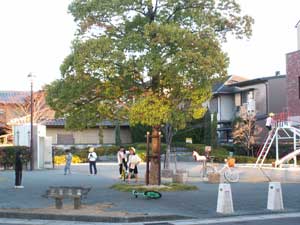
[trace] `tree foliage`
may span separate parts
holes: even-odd
[[[226,55],[221,49],[220,42],[226,40],[226,36],[230,33],[239,38],[251,35],[251,26],[253,19],[246,15],[241,17],[239,5],[233,0],[108,0],[73,0],[69,6],[69,10],[78,26],[78,31],[72,46],[72,52],[66,58],[61,66],[62,78],[55,81],[47,87],[48,96],[47,100],[51,107],[57,112],[57,116],[65,116],[69,127],[78,129],[91,126],[101,119],[129,119],[132,125],[141,124],[153,126],[167,123],[177,128],[183,128],[187,122],[193,118],[201,118],[206,111],[201,105],[211,97],[211,83],[215,78],[226,76],[226,69],[228,65],[228,59]]]
[[[241,145],[247,153],[249,156],[251,151],[253,155],[253,146],[255,143],[255,134],[257,134],[261,132],[261,128],[260,130],[256,125],[255,117],[248,115],[244,116],[246,117],[241,118],[237,118],[234,123],[234,126],[232,134],[234,143],[237,144]]]
[[[212,147],[216,147],[217,145],[217,125],[218,127],[217,120],[217,114],[216,112],[212,114],[212,118],[213,116],[211,123],[211,145]]]

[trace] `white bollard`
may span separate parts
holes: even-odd
[[[230,184],[226,183],[220,183],[219,186],[218,196],[217,207],[217,213],[225,214],[229,214],[234,213],[232,196]]]
[[[282,191],[280,182],[270,182],[269,185],[268,194],[268,198],[267,209],[270,210],[283,210],[284,208],[283,204]]]

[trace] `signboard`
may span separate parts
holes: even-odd
[[[186,143],[191,144],[192,144],[192,138],[186,138]]]

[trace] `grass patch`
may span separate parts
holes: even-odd
[[[133,190],[135,190],[141,192],[149,190],[159,191],[159,192],[178,191],[187,191],[198,190],[198,188],[196,186],[187,184],[175,183],[166,183],[159,186],[157,185],[151,185],[147,186],[145,185],[129,184],[123,183],[119,183],[111,186],[110,188],[113,189],[124,192],[130,192]]]

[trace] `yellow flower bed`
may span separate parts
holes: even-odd
[[[55,156],[54,161],[54,162],[56,165],[60,165],[65,164],[66,160],[65,162],[65,156],[63,155],[59,156]],[[82,163],[82,161],[79,157],[75,155],[74,157],[73,155],[72,162],[73,164]]]

